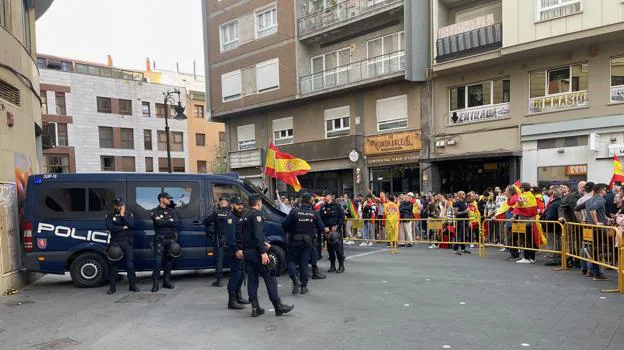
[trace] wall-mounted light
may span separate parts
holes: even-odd
[[[615,143],[617,140],[617,138],[613,137],[611,137],[610,140],[611,143]]]
[[[454,145],[455,145],[456,141],[453,139],[449,139],[447,142],[447,143],[449,146]]]
[[[560,148],[556,151],[560,154],[563,154],[565,152],[563,148]]]

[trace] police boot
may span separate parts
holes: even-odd
[[[159,283],[158,279],[153,279],[153,286],[151,290],[151,292],[156,293],[154,292],[158,292],[159,288]]]
[[[108,289],[107,294],[112,294],[116,293],[116,286],[115,284],[111,284],[109,290]]]
[[[274,303],[274,307],[276,316],[281,316],[293,310],[294,309],[294,305],[286,305],[281,303],[281,301],[276,302],[278,303]]]
[[[257,317],[265,313],[265,310],[260,307],[259,304],[258,300],[251,300],[252,310],[252,317]]]
[[[174,285],[171,282],[170,277],[171,277],[170,273],[168,274],[164,274],[163,279],[163,288],[172,289],[174,289]]]
[[[228,309],[240,310],[245,308],[244,306],[238,303],[236,295],[229,295]]]
[[[236,294],[236,299],[239,304],[244,305],[250,304],[250,303],[247,299],[243,298],[241,290],[239,289]]]
[[[343,273],[345,270],[344,266],[344,262],[343,261],[339,261],[339,267],[336,272],[339,273]]]
[[[212,284],[213,287],[222,287],[223,285],[221,279],[221,277],[217,277],[216,282],[215,280]]]
[[[335,262],[333,261],[331,261],[330,264],[331,264],[329,269],[328,271],[329,273],[334,272],[336,272]]]
[[[312,267],[312,279],[326,279],[326,276],[320,273],[318,267],[316,265]]]
[[[308,286],[302,286],[301,289],[301,291],[300,291],[302,295],[307,294],[309,291],[307,287]]]
[[[137,282],[133,281],[131,283],[130,281],[129,287],[129,291],[134,292],[138,292],[140,291],[138,287],[137,288],[136,283]]]
[[[301,286],[299,279],[296,276],[292,281],[293,283],[292,294],[295,295],[299,294],[299,293]]]

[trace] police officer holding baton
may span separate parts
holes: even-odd
[[[180,220],[171,196],[167,192],[163,192],[158,195],[159,205],[151,211],[151,216],[154,226],[155,235],[153,244],[154,248],[155,259],[152,277],[153,283],[152,292],[157,292],[159,289],[159,284],[160,272],[164,264],[163,287],[169,289],[175,288],[171,282],[171,273],[174,258],[180,257],[181,248],[177,241],[177,229],[180,223]]]
[[[116,282],[119,262],[125,257],[126,267],[129,283],[129,290],[133,292],[140,292],[136,285],[136,276],[134,264],[132,235],[129,230],[134,224],[134,217],[132,213],[126,210],[124,201],[120,198],[113,199],[114,210],[108,213],[105,220],[107,229],[110,233],[110,243],[108,249],[108,256],[110,263],[110,287],[106,294],[112,294],[116,292]]]
[[[206,230],[215,250],[216,264],[216,269],[215,273],[216,281],[211,284],[215,287],[222,287],[223,264],[224,254],[224,248],[226,241],[226,237],[230,234],[229,230],[235,230],[235,224],[229,204],[229,197],[221,196],[218,200],[218,206],[217,210],[206,218],[203,223],[206,227]]]
[[[265,311],[260,307],[257,294],[259,283],[259,277],[262,276],[266,286],[270,299],[274,306],[276,316],[280,316],[291,311],[295,307],[292,305],[286,305],[282,304],[278,294],[277,283],[274,275],[274,271],[270,271],[268,266],[270,261],[267,253],[270,248],[270,244],[266,241],[266,237],[264,231],[264,217],[260,210],[262,207],[262,200],[259,195],[251,195],[249,198],[249,203],[250,211],[244,216],[243,231],[244,255],[246,267],[248,275],[248,292],[252,308],[252,317],[256,317],[262,315]]]
[[[344,259],[342,229],[344,225],[345,218],[345,214],[341,206],[333,198],[332,194],[325,192],[325,203],[320,210],[320,215],[325,226],[325,232],[327,235],[327,246],[330,262],[330,268],[327,272],[332,272],[341,273],[345,271],[344,264]],[[336,258],[338,259],[339,266],[337,270],[335,264]]]
[[[283,229],[288,235],[288,267],[289,275],[293,283],[292,295],[295,295],[299,293],[304,294],[308,293],[307,282],[308,284],[308,275],[307,266],[314,248],[313,242],[316,228],[319,232],[323,232],[325,228],[321,219],[318,213],[314,211],[311,205],[311,196],[307,193],[302,195],[301,200],[301,207],[291,210],[287,218],[282,224]],[[296,264],[300,265],[300,280],[297,276]]]

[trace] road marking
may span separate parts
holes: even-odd
[[[465,302],[461,302],[458,304],[462,305],[466,305],[466,303]]]
[[[442,348],[449,349],[452,347],[449,345],[443,345]]]
[[[389,250],[387,249],[382,249],[378,250],[369,252],[361,253],[349,256],[348,256],[344,259],[349,260],[350,260],[354,258],[366,256],[382,252]]]
[[[407,303],[402,306],[408,307],[411,305]]]
[[[521,346],[526,347],[530,347],[530,344],[526,343],[522,343]]]

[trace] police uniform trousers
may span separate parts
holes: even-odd
[[[224,247],[222,246],[215,246],[216,266],[215,277],[220,279],[223,275],[223,269],[224,251]]]
[[[308,263],[313,250],[310,244],[302,240],[297,241],[291,241],[288,247],[288,267],[289,277],[293,280],[295,280],[297,276],[297,270],[296,266],[299,265],[299,278],[302,287],[308,286]]]
[[[129,282],[132,283],[136,280],[136,274],[134,262],[134,251],[131,239],[129,238],[125,238],[117,240],[111,242],[110,245],[117,245],[122,249],[123,253],[123,260],[125,260],[126,269]],[[113,286],[115,284],[119,267],[121,261],[110,261],[110,282]]]
[[[161,269],[164,269],[164,277],[167,277],[171,275],[171,272],[174,258],[169,255],[168,251],[171,244],[175,242],[175,239],[172,237],[167,237],[160,235],[156,235],[154,239],[154,249],[155,259],[152,277],[155,281],[159,278]]]
[[[245,253],[245,261],[248,279],[247,285],[248,289],[248,294],[250,301],[258,300],[257,292],[259,285],[259,277],[262,277],[266,286],[269,298],[273,304],[279,303],[280,299],[278,293],[277,282],[273,272],[270,271],[266,265],[262,265],[260,254],[254,250],[247,250]]]
[[[333,244],[332,244],[328,242],[327,244],[327,248],[329,256],[330,263],[335,263],[336,259],[336,257],[339,262],[344,262],[345,258],[344,256],[343,243],[342,233],[341,230],[338,230],[339,237],[338,241]]]
[[[229,295],[236,295],[239,290],[241,289],[244,278],[243,265],[245,261],[236,257],[234,253],[232,253],[232,259],[230,263],[230,274],[227,286],[227,288]]]

